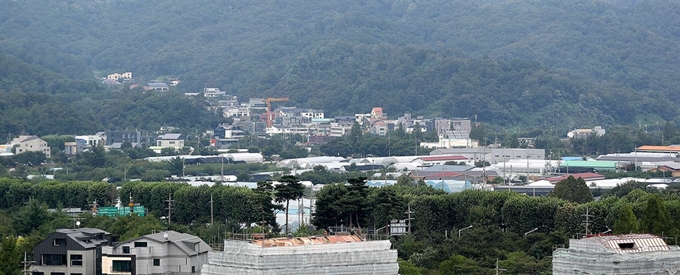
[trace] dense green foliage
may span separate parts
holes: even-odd
[[[589,202],[593,200],[593,196],[590,190],[585,181],[581,178],[576,179],[572,176],[567,177],[569,178],[563,180],[556,183],[554,189],[550,195],[567,201],[578,203],[585,203]]]
[[[637,219],[630,205],[629,204],[625,204],[621,206],[618,218],[614,224],[613,233],[616,234],[624,234],[637,233],[639,228]]]
[[[463,0],[346,2],[342,1],[170,1],[27,1],[0,1],[0,51],[67,75],[87,78],[112,72],[133,71],[139,80],[178,77],[183,80],[177,89],[196,92],[206,86],[217,86],[240,96],[289,96],[293,103],[326,110],[330,114],[365,112],[372,106],[381,105],[392,115],[409,112],[447,116],[475,116],[493,124],[571,127],[587,124],[631,123],[640,121],[671,120],[679,121],[674,92],[680,81],[676,67],[680,42],[679,4],[671,1],[518,1],[490,0],[481,3]],[[82,112],[84,117],[97,117],[99,112]]]
[[[197,129],[202,130],[213,127],[223,120],[221,114],[208,110],[206,102],[187,98],[176,92],[153,93],[140,90],[109,90],[101,87],[93,81],[75,80],[24,63],[12,57],[0,54],[0,133],[17,135],[23,133],[38,135],[65,134],[92,134],[105,130],[157,130],[162,126],[170,125],[184,130]],[[61,143],[50,147],[64,147]]]

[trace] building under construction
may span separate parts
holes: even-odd
[[[629,234],[623,235],[592,236],[580,239],[571,239],[567,249],[563,248],[557,249],[553,254],[553,275],[570,274],[680,274],[680,249],[676,246],[668,246],[661,237],[649,234]]]
[[[224,251],[209,253],[208,263],[203,266],[201,275],[245,274],[252,275],[296,274],[304,275],[331,274],[335,275],[346,274],[385,274],[394,275],[398,274],[397,251],[391,249],[391,244],[389,240],[375,241],[365,241],[358,235],[298,237],[264,239],[247,241],[227,240],[224,245]]]

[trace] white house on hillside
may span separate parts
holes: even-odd
[[[135,274],[139,275],[154,274],[200,274],[202,266],[208,262],[208,252],[212,252],[211,247],[197,236],[173,231],[167,231],[143,236],[138,238],[102,248],[102,274],[109,274],[128,275]]]
[[[50,148],[47,143],[47,142],[43,140],[36,136],[20,136],[20,137],[13,139],[11,143],[12,147],[16,146],[16,154],[20,154],[26,152],[43,152],[49,159],[50,155]]]
[[[159,136],[156,141],[156,146],[160,147],[161,148],[166,148],[170,147],[171,148],[180,149],[184,147],[184,140],[182,134],[165,134],[160,136]]]

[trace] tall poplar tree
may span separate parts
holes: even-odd
[[[627,203],[620,207],[620,212],[618,218],[615,222],[613,232],[615,234],[621,234],[638,233],[638,223],[637,218],[634,213],[630,204]]]
[[[658,235],[666,234],[670,233],[671,229],[672,221],[669,213],[658,194],[653,194],[648,196],[644,210],[643,214],[640,221],[640,228],[646,233],[650,233]]]

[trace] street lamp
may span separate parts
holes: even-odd
[[[461,236],[461,232],[465,230],[469,229],[473,227],[472,225],[469,226],[458,230],[458,236],[459,240]]]
[[[524,237],[525,237],[529,234],[534,232],[538,230],[538,228],[535,228],[529,231],[524,233]]]

